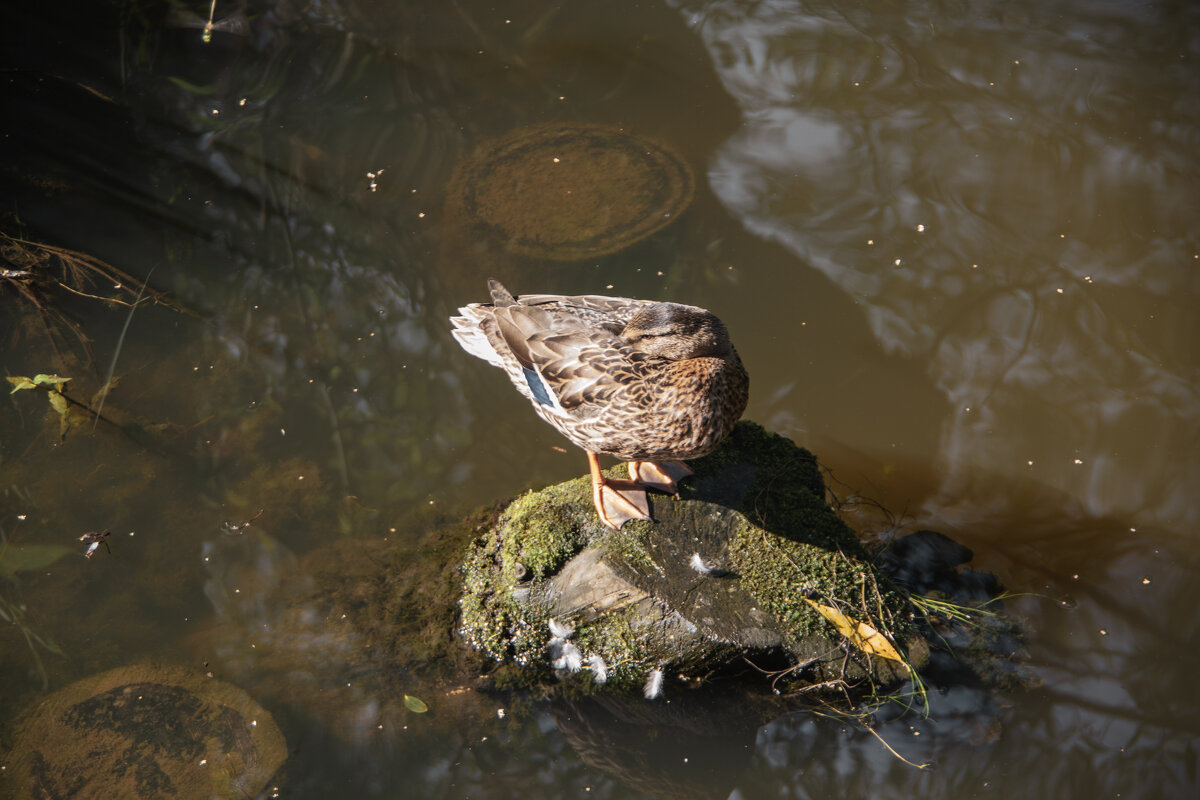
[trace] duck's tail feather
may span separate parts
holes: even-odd
[[[488,282],[489,291],[494,304],[499,307],[512,305],[516,303],[515,297],[498,281],[489,277]]]
[[[466,352],[497,367],[504,368],[503,361],[490,342],[482,324],[483,320],[487,313],[482,306],[473,305],[460,308],[461,316],[449,318],[453,325],[452,334]]]

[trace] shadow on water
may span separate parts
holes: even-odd
[[[502,10],[466,1],[401,7],[367,1],[335,4],[217,3],[215,16],[245,19],[245,30],[169,26],[167,4],[90,4],[65,15],[34,7],[0,11],[6,106],[0,137],[0,232],[96,256],[201,312],[202,320],[154,307],[128,309],[55,293],[53,301],[90,339],[91,355],[68,335],[52,343],[36,312],[0,283],[0,363],[8,376],[64,375],[73,397],[90,401],[117,362],[104,413],[118,424],[60,429],[60,415],[31,390],[9,396],[0,415],[0,610],[21,623],[0,625],[0,752],[12,743],[14,721],[44,694],[33,647],[51,691],[84,676],[148,658],[210,670],[245,689],[277,717],[290,744],[284,795],[499,797],[533,794],[617,797],[647,761],[674,761],[642,793],[752,797],[1189,796],[1197,790],[1197,694],[1184,667],[1196,658],[1198,426],[1199,91],[1200,21],[1192,4],[765,4],[690,2],[588,6],[523,2]],[[487,268],[516,290],[663,297],[712,308],[726,321],[754,379],[749,416],[815,450],[842,479],[918,525],[951,534],[1012,592],[1033,687],[1000,694],[949,681],[931,685],[929,715],[880,711],[872,726],[915,770],[859,727],[799,712],[745,728],[701,702],[699,722],[672,723],[677,706],[588,709],[413,683],[415,664],[447,653],[363,654],[368,639],[320,589],[340,550],[367,559],[420,544],[436,524],[529,487],[576,475],[580,460],[492,372],[456,348],[445,320],[459,304],[481,300]],[[558,121],[622,126],[677,149],[696,175],[695,200],[679,221],[628,250],[567,265],[482,250],[444,217],[446,184],[465,155],[514,129]],[[80,534],[107,529],[112,552],[84,559]],[[406,692],[430,705],[425,716],[404,705]],[[209,4],[171,3],[202,19]],[[448,554],[416,549],[431,564]]]

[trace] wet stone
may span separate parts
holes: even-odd
[[[868,652],[840,632],[812,606],[814,602],[888,635],[914,664],[923,661],[928,650],[906,621],[912,618],[906,599],[879,570],[850,529],[829,509],[816,461],[805,449],[744,421],[715,453],[692,463],[696,474],[685,482],[680,498],[652,495],[653,523],[631,521],[619,533],[606,530],[596,518],[586,477],[529,494],[513,502],[486,534],[477,538],[466,559],[461,632],[469,643],[501,662],[519,666],[530,679],[562,679],[579,672],[582,685],[609,691],[642,687],[655,669],[673,676],[704,676],[745,667],[745,658],[787,667],[804,662],[791,679],[802,685],[844,679],[884,686],[908,675],[908,665]]]
[[[613,126],[582,123],[554,123],[519,129],[484,145],[457,167],[449,192],[450,216],[469,219],[478,238],[501,243],[508,253],[557,261],[573,261],[613,253],[645,238],[673,222],[691,202],[694,191],[694,177],[684,158],[666,145]]]
[[[117,669],[81,680],[48,697],[27,717],[18,735],[9,774],[21,797],[60,798],[136,798],[253,797],[260,792],[286,759],[286,744],[271,715],[239,688],[181,667],[144,664]]]

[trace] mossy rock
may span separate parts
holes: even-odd
[[[459,165],[451,182],[448,198],[451,216],[469,220],[479,238],[497,242],[514,255],[560,261],[573,261],[614,253],[653,234],[675,220],[691,202],[694,191],[693,172],[681,156],[668,146],[614,126],[582,123],[553,123],[519,129],[484,145]]]
[[[519,497],[473,545],[465,561],[461,632],[466,640],[498,662],[518,667],[523,680],[563,679],[583,664],[577,683],[590,692],[606,674],[605,690],[640,687],[655,669],[673,677],[700,678],[744,663],[743,656],[783,668],[796,665],[790,681],[810,685],[836,680],[885,686],[902,678],[923,661],[928,650],[910,626],[911,610],[905,597],[882,575],[848,526],[828,507],[817,461],[809,452],[751,422],[741,422],[717,451],[695,463],[679,499],[653,495],[654,522],[630,522],[618,533],[601,526],[592,507],[590,482],[584,477]],[[815,606],[886,637],[902,661],[883,656],[856,634],[846,637]],[[574,633],[564,638],[550,630],[550,620]]]
[[[76,682],[45,699],[24,723],[17,739],[7,779],[17,786],[21,797],[58,798],[236,798],[257,796],[287,758],[286,742],[270,714],[239,688],[182,667],[142,664],[112,670]]]

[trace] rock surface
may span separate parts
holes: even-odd
[[[695,178],[683,157],[665,144],[637,136],[617,126],[579,123],[551,123],[519,129],[484,145],[458,165],[447,193],[446,218],[469,220],[472,239],[500,245],[512,253],[539,259],[574,261],[611,254],[644,239],[677,219],[692,200]]]
[[[57,798],[228,798],[257,796],[287,758],[286,742],[270,714],[238,687],[182,667],[142,664],[119,668],[78,681],[44,700],[23,726],[14,748],[11,777],[22,797]]]
[[[461,631],[466,640],[498,662],[519,666],[529,678],[574,678],[583,690],[651,687],[658,672],[669,684],[746,668],[746,659],[775,674],[785,671],[791,687],[838,682],[884,686],[904,677],[924,660],[928,650],[910,625],[911,610],[904,596],[882,575],[850,529],[825,503],[825,489],[815,457],[800,447],[749,422],[742,422],[716,452],[691,464],[696,474],[685,482],[680,498],[653,495],[653,522],[630,522],[618,533],[602,528],[595,516],[587,477],[518,497],[474,543],[465,561]],[[873,642],[894,648],[889,657]]]

